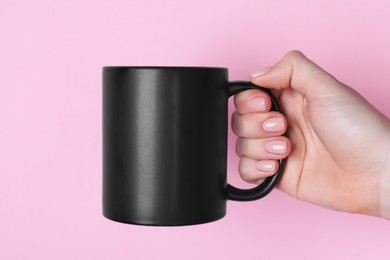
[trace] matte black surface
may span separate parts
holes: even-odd
[[[126,223],[164,226],[198,224],[212,221],[222,218],[226,213],[226,202],[228,198],[234,200],[251,200],[263,197],[271,191],[281,174],[284,163],[282,159],[280,170],[276,177],[270,177],[260,186],[251,190],[241,190],[228,185],[226,181],[228,109],[228,97],[238,92],[255,86],[246,82],[228,83],[228,71],[224,68],[182,67],[104,67],[103,72],[103,215],[112,220]]]

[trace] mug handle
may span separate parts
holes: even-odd
[[[259,185],[251,189],[240,189],[228,184],[226,190],[227,188],[227,199],[237,201],[250,201],[260,199],[270,193],[281,177],[286,163],[286,158],[279,160],[279,167],[277,172],[272,176],[268,177]],[[228,92],[228,96],[230,97],[242,91],[253,89],[257,89],[262,91],[269,95],[272,102],[271,112],[272,111],[282,112],[280,106],[276,98],[269,89],[252,84],[254,83],[243,81],[234,81],[229,83]]]

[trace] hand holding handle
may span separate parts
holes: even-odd
[[[259,185],[257,187],[250,189],[240,189],[228,184],[227,189],[227,197],[229,200],[242,201],[248,201],[260,199],[270,193],[281,177],[284,170],[286,159],[280,159],[279,162],[279,166],[278,170],[274,175],[267,178]],[[229,82],[229,97],[234,95],[242,91],[253,89],[257,89],[262,91],[266,93],[270,96],[272,103],[271,111],[275,111],[282,112],[279,104],[275,96],[271,92],[270,90],[253,84],[249,82],[239,81]]]

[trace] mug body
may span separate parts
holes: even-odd
[[[147,225],[177,226],[210,222],[224,217],[226,213],[226,193],[228,90],[228,70],[223,68],[189,67],[103,67],[103,213],[105,217],[118,222]]]

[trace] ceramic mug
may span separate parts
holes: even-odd
[[[262,198],[270,192],[281,177],[286,159],[279,160],[280,165],[276,174],[265,179],[263,183],[252,189],[240,189],[227,184],[227,143],[228,121],[228,98],[236,93],[250,89],[258,89],[266,92],[272,100],[272,110],[280,112],[280,107],[276,99],[269,90],[255,85],[249,82],[228,82],[228,69],[207,67],[103,67],[103,215],[109,219],[119,222],[144,225],[175,226],[205,223],[217,220],[225,216],[227,200],[246,201]]]

